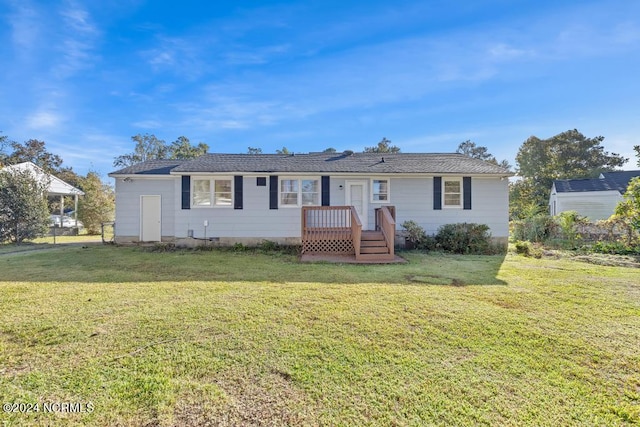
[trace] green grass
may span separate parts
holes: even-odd
[[[134,248],[94,246],[74,247],[17,255],[0,255],[0,402],[92,402],[92,413],[72,414],[50,413],[0,414],[0,421],[10,425],[52,424],[123,425],[556,425],[640,425],[640,275],[637,269],[597,266],[566,259],[534,259],[515,256],[461,256],[405,254],[409,262],[403,265],[364,265],[300,264],[294,256],[280,254],[184,251],[157,253]]]

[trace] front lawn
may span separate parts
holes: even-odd
[[[106,246],[75,247],[0,256],[0,401],[41,405],[40,413],[0,413],[0,421],[9,425],[54,424],[131,425],[640,425],[640,276],[637,269],[598,266],[570,260],[531,259],[518,256],[460,256],[407,254],[407,265],[365,265],[300,264],[294,256],[278,253],[211,251],[150,252],[141,249]],[[55,402],[80,403],[81,413],[42,411],[43,405]]]

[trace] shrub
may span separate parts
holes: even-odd
[[[512,238],[516,240],[536,242],[542,242],[558,234],[558,226],[552,217],[546,214],[539,214],[520,220],[514,221],[512,224]]]
[[[401,226],[405,231],[405,239],[413,245],[413,248],[420,248],[422,242],[424,242],[427,238],[424,228],[419,225],[413,220],[402,222]]]
[[[515,249],[516,253],[522,255],[526,256],[530,256],[531,252],[531,243],[527,241],[516,241],[515,244]]]
[[[635,247],[631,245],[626,244],[623,242],[597,242],[592,245],[584,247],[586,251],[590,252],[606,254],[623,255],[640,255],[640,247]]]
[[[459,223],[455,224],[446,224],[441,227],[435,237],[438,247],[445,251],[460,254],[488,254],[491,248],[491,236],[489,232],[489,226],[484,224],[466,223]]]
[[[582,238],[578,228],[581,225],[587,224],[588,222],[587,218],[579,215],[577,211],[564,211],[558,215],[557,219],[557,223],[562,233],[563,238],[567,239],[573,245],[577,239],[578,240]]]
[[[0,172],[0,242],[8,241],[18,244],[25,240],[29,240],[43,235],[48,231],[49,219],[46,200],[44,196],[47,190],[48,183],[43,182],[29,171],[16,169],[11,171],[6,170]]]
[[[525,241],[515,241],[515,249],[516,253],[522,255],[526,257],[542,258],[542,251],[538,248],[534,246],[531,242]]]

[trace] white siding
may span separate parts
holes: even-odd
[[[460,222],[487,224],[493,237],[508,237],[508,179],[472,177],[472,210],[466,210],[459,208],[444,208],[440,210],[433,210],[433,178],[414,178],[392,179],[391,186],[391,205],[396,206],[396,216],[397,228],[401,229],[400,224],[408,220],[413,220],[425,229],[428,234],[435,234],[441,225]]]
[[[193,208],[186,210],[181,209],[180,199],[176,201],[176,218],[175,227],[176,237],[183,238],[188,236],[188,230],[193,230],[195,238],[204,238],[204,221],[207,220],[209,224],[206,231],[207,238],[214,237],[223,238],[227,237],[250,238],[272,238],[300,237],[301,229],[301,208],[280,208],[276,210],[269,209],[269,180],[267,176],[267,185],[262,187],[257,186],[256,177],[243,177],[243,209],[235,209],[231,207]],[[180,185],[179,181],[176,185]]]
[[[174,237],[175,206],[175,181],[179,181],[179,177],[170,177],[154,178],[136,177],[126,183],[122,178],[116,178],[116,237],[140,238],[140,195],[161,195],[161,233],[163,237]]]
[[[592,191],[590,192],[576,192],[558,193],[551,196],[550,203],[552,204],[555,199],[556,203],[556,214],[566,211],[575,211],[593,221],[609,218],[614,212],[616,205],[623,199],[618,191]]]
[[[118,236],[139,236],[140,195],[162,195],[162,235],[167,237],[186,238],[189,230],[193,230],[194,237],[203,238],[205,234],[204,221],[208,221],[206,236],[210,238],[262,238],[266,239],[300,238],[301,208],[281,208],[274,210],[269,209],[269,178],[266,186],[258,187],[255,176],[243,177],[243,209],[239,210],[231,207],[181,209],[181,176],[172,176],[161,179],[134,178],[132,182],[123,182],[121,178],[116,180],[116,231]],[[430,234],[435,233],[441,225],[459,222],[475,222],[489,225],[493,237],[508,237],[508,180],[497,178],[472,178],[472,210],[454,209],[433,210],[433,177],[399,178],[390,177],[390,200],[388,204],[396,206],[397,230],[401,229],[400,224],[407,220],[414,220]],[[330,182],[330,205],[341,206],[345,203],[345,180],[350,179],[367,179],[369,208],[368,217],[370,228],[375,225],[374,210],[386,204],[371,202],[371,183],[369,179],[343,176],[332,176]]]

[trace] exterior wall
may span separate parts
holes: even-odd
[[[579,192],[557,193],[551,196],[550,201],[551,209],[553,209],[553,203],[555,200],[555,215],[565,211],[575,211],[593,221],[609,218],[614,212],[616,206],[622,199],[622,195],[617,191],[595,191],[591,192]]]
[[[161,195],[161,233],[164,240],[173,238],[175,232],[174,228],[175,212],[175,181],[179,181],[179,177],[164,177],[159,178],[134,178],[126,183],[122,178],[116,178],[116,211],[115,226],[117,242],[127,242],[138,241],[140,236],[140,208],[142,195]]]
[[[408,220],[413,220],[425,229],[428,234],[435,234],[442,225],[461,222],[487,224],[490,228],[490,232],[494,238],[508,238],[509,233],[508,226],[508,180],[495,177],[488,178],[472,177],[472,210],[466,210],[459,208],[448,208],[444,207],[440,210],[433,210],[433,178],[404,178],[392,179],[391,186],[390,204],[396,206],[396,216],[397,230],[401,229],[400,224]]]
[[[150,179],[135,178],[130,182],[124,182],[120,177],[116,181],[116,224],[117,242],[137,241],[140,233],[140,195],[162,195],[162,231],[163,241],[175,241],[181,244],[189,245],[202,243],[205,236],[204,220],[209,221],[205,231],[207,240],[213,239],[212,244],[257,243],[264,239],[279,242],[299,242],[301,231],[301,209],[284,207],[275,210],[269,209],[269,179],[266,186],[258,187],[255,175],[243,177],[243,209],[222,207],[181,209],[181,177],[175,176]],[[375,226],[375,209],[385,205],[396,206],[397,231],[401,230],[400,224],[407,220],[414,220],[430,234],[435,234],[441,225],[459,222],[475,222],[489,225],[493,238],[508,238],[508,179],[472,177],[472,210],[444,208],[440,210],[433,210],[433,177],[389,177],[390,198],[389,203],[372,202],[371,197],[371,181],[368,177],[332,176],[330,182],[330,205],[335,206],[345,205],[345,186],[347,180],[367,180],[368,220],[370,230]],[[189,233],[190,229],[193,234],[193,239]]]
[[[209,225],[206,230],[206,238],[250,238],[267,239],[277,241],[277,238],[300,237],[301,231],[301,208],[288,208],[281,207],[276,210],[269,209],[269,183],[267,178],[267,186],[258,187],[255,177],[243,177],[243,209],[235,209],[231,207],[193,208],[186,210],[181,209],[180,200],[176,200],[175,205],[176,212],[175,237],[184,238],[188,237],[188,230],[192,230],[195,238],[205,238],[204,220],[207,220]],[[177,189],[180,185],[179,178],[175,184]]]

